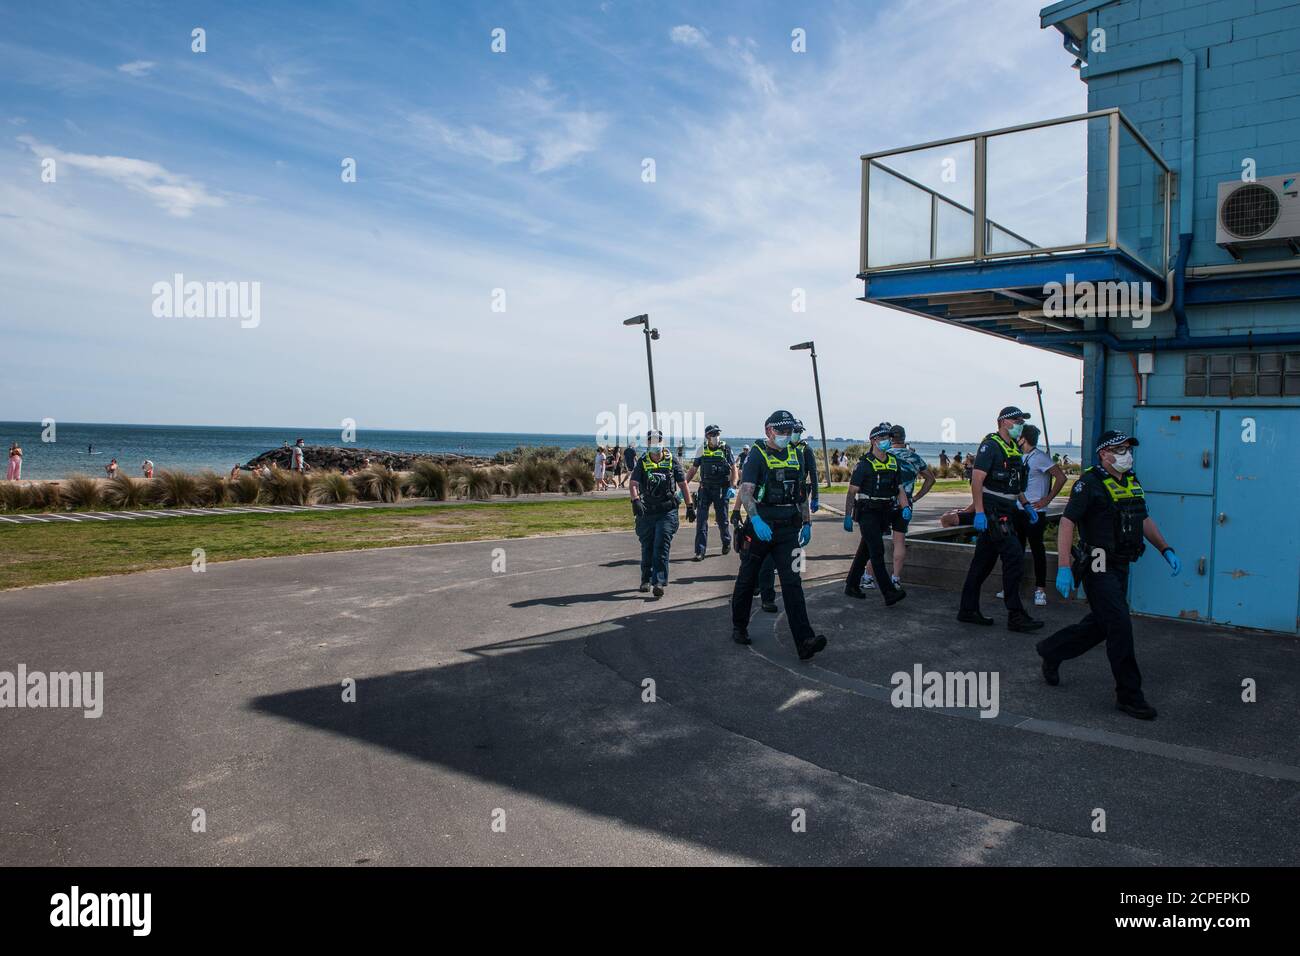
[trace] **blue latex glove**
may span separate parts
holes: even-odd
[[[854,525],[852,516],[846,515],[843,521],[843,527],[846,532],[852,532],[854,529]]]
[[[901,516],[904,522],[910,521],[912,514],[912,509],[910,506],[906,506],[901,509]]]
[[[736,495],[736,490],[729,487],[726,491],[726,499],[729,500],[733,499]]]
[[[1069,599],[1074,586],[1073,581],[1073,576],[1069,568],[1059,568],[1056,576],[1055,585],[1057,592],[1065,599]]]
[[[760,516],[754,515],[751,520],[751,524],[755,534],[762,541],[767,542],[771,540],[772,536],[772,529]]]
[[[977,512],[974,518],[974,527],[976,531],[981,532],[987,531],[988,525],[987,515],[985,513]]]
[[[1026,511],[1031,525],[1036,524],[1039,519],[1039,514],[1032,504],[1027,503],[1023,506]]]
[[[806,547],[812,538],[812,527],[810,523],[804,523],[801,528],[798,539],[800,547]]]
[[[818,496],[814,495],[811,498],[810,507],[810,511],[815,514],[819,509],[819,500]]]
[[[1170,566],[1172,570],[1171,576],[1176,576],[1180,573],[1182,565],[1180,560],[1172,548],[1167,548],[1163,553],[1163,555]]]

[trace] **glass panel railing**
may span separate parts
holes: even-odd
[[[869,185],[868,261],[875,267],[968,257],[973,254],[974,226],[972,206],[974,194],[974,152],[971,140],[936,149],[922,149],[894,154],[868,167]],[[965,236],[960,230],[965,219]]]
[[[1147,148],[1133,133],[1122,121],[1119,130],[1119,181],[1117,217],[1118,246],[1156,271],[1165,271],[1166,243],[1165,209],[1166,189],[1165,172]]]
[[[1018,237],[1025,245],[1040,248],[1081,247],[1088,243],[1087,199],[1096,187],[1089,174],[1089,129],[1095,122],[1105,129],[1106,117],[1020,130],[988,137],[986,168],[987,196],[987,219],[1002,231]],[[1015,251],[1022,246],[985,249],[988,254]]]
[[[1168,242],[1168,168],[1114,108],[1092,113],[865,156],[868,195],[864,196],[862,268],[866,270],[1118,247],[1159,273],[1166,269]]]

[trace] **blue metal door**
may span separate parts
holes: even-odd
[[[1142,406],[1134,409],[1134,435],[1141,443],[1136,455],[1136,469],[1143,487],[1148,491],[1210,495],[1214,493],[1214,463],[1217,422],[1217,411],[1210,409]]]
[[[1174,579],[1165,560],[1152,548],[1130,569],[1130,604],[1136,612],[1194,620],[1209,620],[1211,607],[1210,560],[1213,537],[1213,506],[1215,445],[1217,436],[1217,412],[1209,409],[1144,407],[1134,408],[1134,435],[1139,441],[1135,469],[1146,493],[1149,512],[1183,562],[1183,572]]]
[[[1300,472],[1300,409],[1226,409],[1221,410],[1218,439],[1217,494],[1214,511],[1214,557],[1212,567],[1211,617],[1223,623],[1295,633],[1300,602],[1300,513],[1294,499]]]
[[[1179,577],[1173,577],[1167,562],[1150,544],[1143,557],[1130,568],[1130,605],[1135,612],[1203,621],[1210,619],[1210,566],[1213,499],[1208,496],[1180,495],[1148,492],[1146,498],[1148,511],[1184,565]],[[1138,450],[1145,451],[1145,444]]]

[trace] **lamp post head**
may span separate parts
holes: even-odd
[[[629,326],[643,324],[648,327],[649,323],[648,318],[648,314],[644,314],[629,318],[623,321],[624,326]]]
[[[814,342],[812,341],[805,342],[790,346],[790,350],[812,350],[814,347]]]
[[[1037,388],[1039,386],[1039,382],[1036,380],[1031,382],[1021,383],[1020,387],[1033,387]]]

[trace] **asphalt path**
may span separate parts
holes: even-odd
[[[755,610],[752,648],[731,644],[728,600],[737,565],[731,554],[693,562],[688,528],[676,536],[668,595],[657,602],[637,592],[639,550],[632,533],[584,534],[222,562],[211,552],[205,572],[171,569],[0,593],[0,670],[104,672],[103,716],[67,709],[0,709],[0,864],[581,864],[1127,864],[1298,863],[1300,662],[1294,639],[1174,622],[1139,622],[1139,652],[1160,720],[1142,724],[1114,711],[1103,650],[1064,666],[1062,687],[1048,689],[1037,675],[1031,637],[955,624],[955,595],[918,587],[896,608],[845,598],[840,580],[855,542],[830,515],[817,520],[806,575],[814,623],[832,642],[811,666],[795,661],[784,617]],[[1000,717],[891,706],[890,674],[914,667],[999,672]],[[919,527],[959,497],[937,495],[917,509]],[[1058,602],[1042,614],[1054,628],[1083,614]],[[1258,702],[1240,701],[1242,675],[1258,681]],[[202,535],[181,521],[176,533]]]

